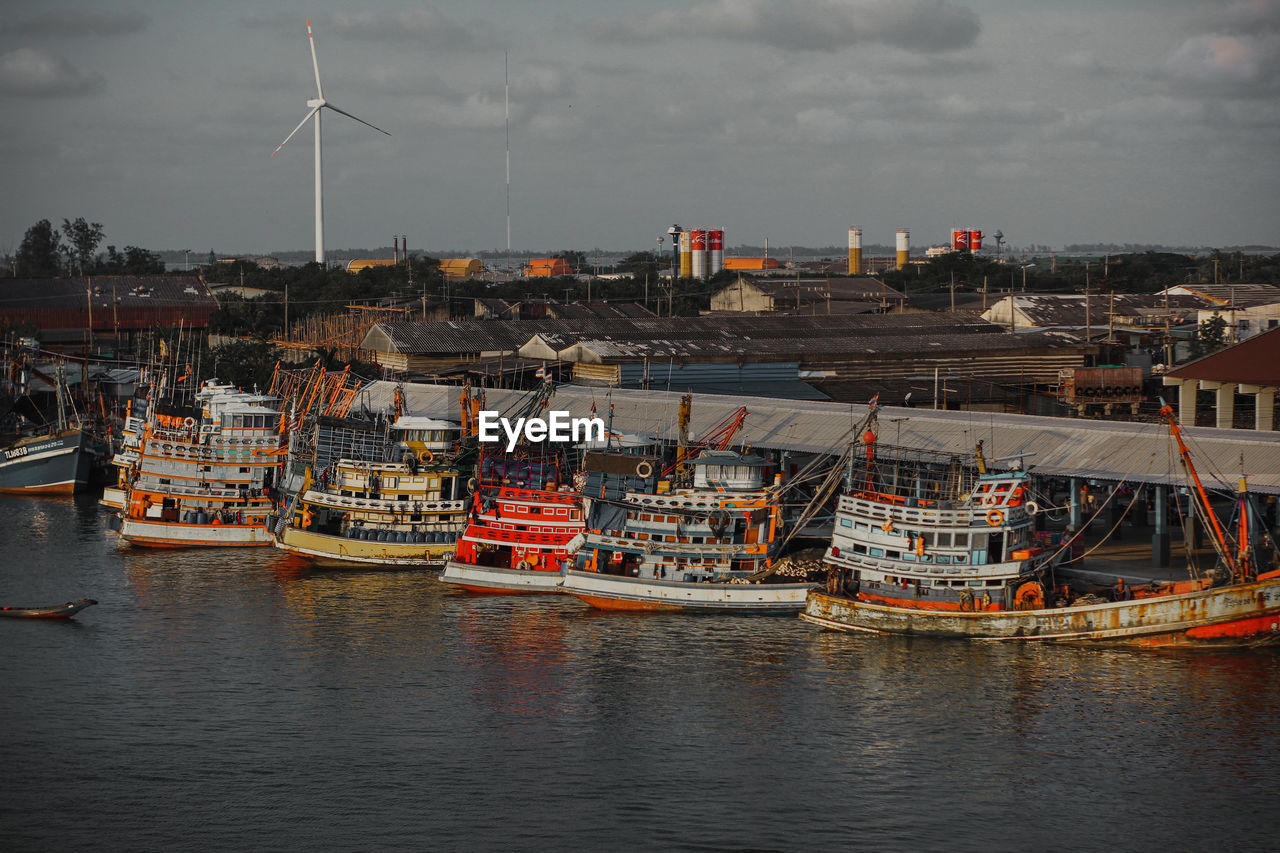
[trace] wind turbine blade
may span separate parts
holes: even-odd
[[[324,106],[334,111],[350,118],[358,122],[387,135],[392,135],[386,131],[334,106],[332,103],[326,102]]]
[[[308,35],[310,48],[313,61],[313,66],[317,88],[317,95],[322,101],[324,97],[322,91],[318,69],[318,63],[316,57],[316,52],[310,19],[308,17],[307,22]]]
[[[291,140],[296,133],[319,111],[320,107],[316,107],[309,111],[304,118],[285,139],[272,153],[273,158],[287,142]]]

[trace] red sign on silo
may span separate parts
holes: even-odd
[[[969,249],[969,236],[970,232],[968,230],[952,229],[952,249],[958,251],[964,251]]]
[[[983,232],[979,230],[972,230],[968,232],[968,247],[970,250],[975,252],[980,250],[982,245]]]

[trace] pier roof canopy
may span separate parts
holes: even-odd
[[[1161,424],[1082,420],[969,411],[950,411],[882,407],[879,417],[882,444],[930,450],[971,457],[976,443],[982,439],[987,457],[996,461],[1026,454],[1026,466],[1045,476],[1072,476],[1113,482],[1182,484],[1183,478],[1176,450],[1172,452],[1167,427]],[[751,448],[840,453],[868,409],[865,405],[724,395],[694,394],[691,429],[695,437],[709,431],[744,405],[749,413],[735,440]],[[1232,490],[1243,467],[1253,491],[1280,495],[1280,433],[1188,427],[1183,430],[1192,447],[1201,477],[1211,487]],[[671,440],[676,437],[680,392],[604,389],[566,385],[557,387],[550,405],[574,417],[591,417],[593,402],[598,409],[613,404],[613,429]],[[456,408],[457,386],[407,384],[403,387],[409,412],[446,416]],[[373,382],[368,390],[369,407],[376,409],[392,407],[395,382]],[[486,388],[487,406],[504,410],[525,398],[527,392]]]

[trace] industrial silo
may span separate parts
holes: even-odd
[[[900,270],[905,268],[908,262],[909,252],[909,231],[905,229],[899,229],[896,234],[896,268]]]
[[[705,279],[707,275],[707,231],[703,229],[694,229],[691,233],[691,255],[692,277],[696,279]]]
[[[860,275],[862,272],[862,233],[860,228],[854,227],[849,229],[848,234],[848,275]]]
[[[715,229],[708,231],[708,277],[714,276],[724,269],[724,229]]]
[[[679,270],[679,276],[682,278],[688,278],[692,276],[692,258],[691,245],[692,231],[686,230],[679,233],[679,255],[680,259]]]

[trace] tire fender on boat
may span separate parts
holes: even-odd
[[[1029,516],[1035,516],[1041,510],[1035,501],[1028,501],[1025,506],[1025,510]]]
[[[635,472],[636,476],[643,478],[647,478],[651,476],[653,472],[653,466],[648,460],[642,460],[636,465]]]

